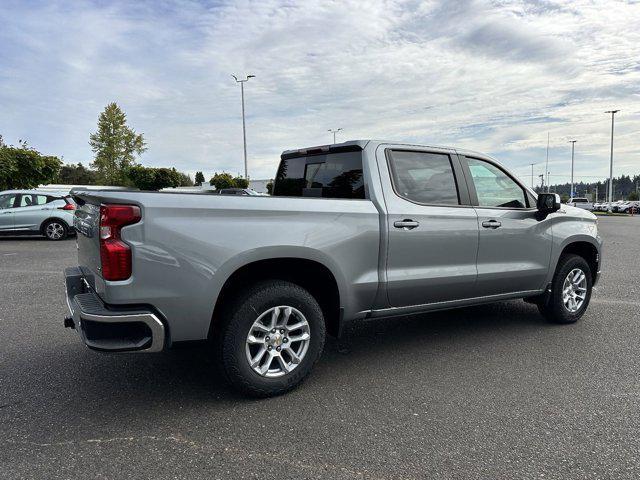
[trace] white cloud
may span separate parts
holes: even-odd
[[[333,1],[265,1],[209,4],[196,2],[80,3],[7,4],[0,11],[0,67],[0,131],[9,142],[27,137],[34,146],[73,162],[91,160],[87,139],[104,104],[115,99],[125,110],[132,126],[145,134],[150,147],[141,160],[145,165],[170,165],[189,171],[243,171],[239,89],[229,74],[256,74],[246,87],[250,173],[254,178],[272,176],[281,150],[330,142],[329,128],[344,127],[340,139],[381,138],[456,145],[495,154],[518,173],[528,175],[530,162],[543,162],[547,131],[551,134],[551,167],[555,173],[568,173],[569,139],[576,139],[576,176],[605,175],[608,171],[609,119],[603,112],[613,107],[621,109],[616,129],[616,172],[640,172],[640,58],[636,52],[640,41],[640,5],[634,2],[542,1]]]

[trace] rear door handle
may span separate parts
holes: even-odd
[[[497,229],[498,228],[501,226],[501,222],[500,222],[496,220],[490,220],[488,221],[483,221],[482,223],[482,227],[487,228]]]
[[[399,228],[406,230],[410,230],[418,227],[419,226],[419,222],[411,220],[412,219],[405,219],[401,221],[395,221],[394,223],[394,227]]]

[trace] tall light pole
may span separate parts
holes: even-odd
[[[570,194],[570,198],[574,198],[574,149],[576,141],[577,140],[572,140],[568,142],[572,144],[571,155],[571,181]]]
[[[333,133],[333,144],[337,143],[336,142],[336,133],[344,129],[340,128],[337,128],[339,129],[329,129],[328,131],[332,133]]]
[[[531,165],[530,163],[531,169],[531,185],[532,191],[534,188],[534,165],[536,165],[532,163]]]
[[[248,181],[248,172],[247,153],[246,132],[245,113],[244,90],[244,83],[248,81],[251,78],[255,78],[255,75],[247,75],[245,79],[240,80],[234,75],[232,75],[236,82],[241,84],[241,89],[242,116],[243,135],[244,163],[245,177]]]
[[[546,152],[546,167],[545,167],[547,186],[547,192],[549,192],[549,149],[550,135],[548,131],[547,147]]]
[[[604,113],[611,113],[611,135],[610,158],[610,167],[609,190],[609,198],[608,200],[610,204],[613,202],[613,149],[614,127],[614,115],[621,110],[611,110]]]

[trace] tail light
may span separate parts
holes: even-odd
[[[75,205],[71,203],[68,203],[64,205],[66,206],[60,207],[58,208],[62,210],[67,210],[67,211],[71,210],[75,210],[76,208],[76,206]]]
[[[123,241],[120,236],[122,227],[139,222],[141,218],[140,207],[132,205],[114,205],[101,205],[100,210],[99,238],[102,275],[105,280],[112,281],[126,280],[131,276],[132,270],[132,263],[131,250],[130,246]]]

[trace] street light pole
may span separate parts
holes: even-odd
[[[531,167],[531,185],[532,191],[534,188],[534,165],[532,162]]]
[[[255,78],[255,75],[247,75],[245,79],[240,80],[234,75],[232,75],[236,82],[240,83],[241,89],[242,118],[243,134],[243,141],[244,163],[245,179],[249,180],[248,179],[248,170],[247,153],[246,132],[245,113],[244,90],[244,83],[248,81],[251,78]]]
[[[568,142],[572,144],[571,157],[571,181],[570,194],[570,198],[574,198],[574,149],[576,141],[577,140],[572,140]]]
[[[333,144],[337,143],[336,142],[336,133],[344,129],[340,128],[337,128],[339,129],[329,129],[328,131],[332,133],[333,133]]]
[[[547,194],[549,191],[549,149],[550,135],[548,131],[548,137],[546,153],[546,167],[545,167],[547,186]]]
[[[604,113],[611,113],[611,135],[610,158],[610,167],[609,190],[609,198],[608,200],[610,204],[613,202],[613,154],[614,120],[614,115],[621,110],[611,110]]]

